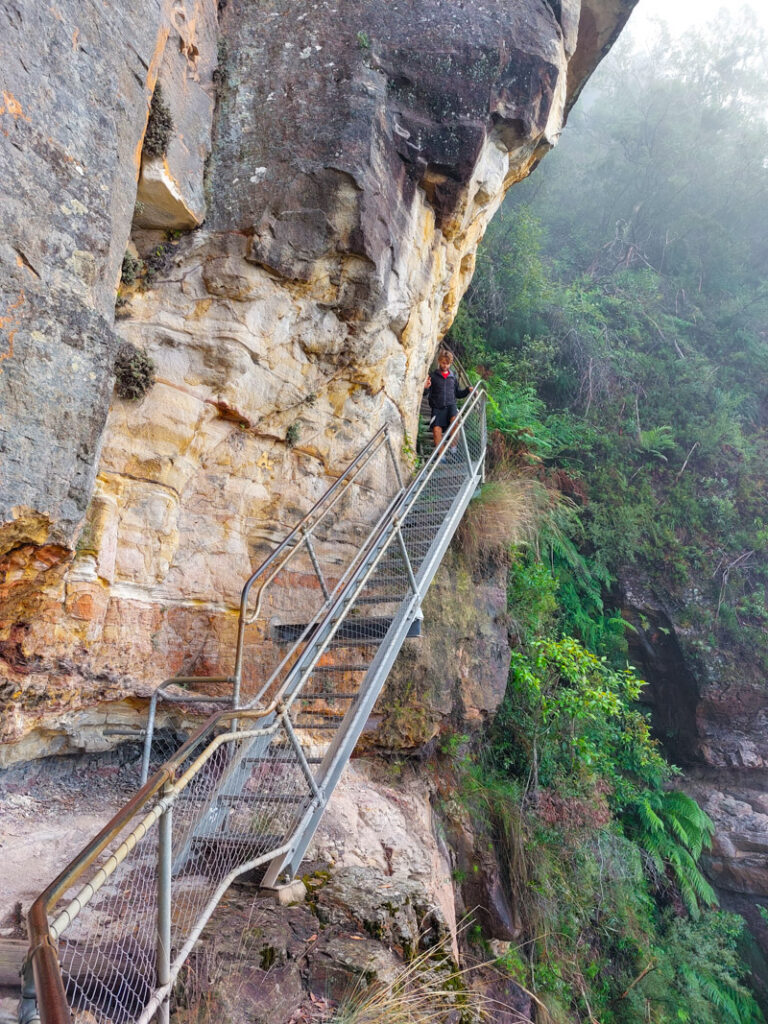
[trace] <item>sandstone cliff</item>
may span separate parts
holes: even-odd
[[[240,583],[378,425],[389,421],[399,437],[414,436],[421,380],[472,273],[475,246],[508,186],[529,172],[558,137],[570,104],[625,22],[633,0],[420,1],[412,4],[349,0],[298,7],[283,0],[153,0],[84,8],[67,0],[49,8],[18,0],[0,12],[3,89],[0,110],[0,167],[5,188],[0,256],[0,668],[6,760],[98,741],[105,712],[176,672],[224,671]],[[141,401],[112,397],[114,357],[123,338],[152,357],[157,381]],[[152,95],[159,82],[168,109],[161,149],[142,149]],[[117,323],[113,311],[126,249],[141,272],[125,275]]]

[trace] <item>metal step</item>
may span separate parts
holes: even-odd
[[[354,640],[360,643],[380,643],[384,638],[391,623],[391,619],[377,618],[358,618],[351,620],[347,618],[339,624],[331,643],[341,640]],[[292,643],[299,639],[306,630],[306,624],[278,624],[273,626],[273,638],[279,643]]]
[[[395,576],[388,574],[377,574],[372,576],[365,584],[364,591],[370,588],[389,587],[393,588],[397,586],[400,590],[400,599],[402,599],[409,590],[407,576],[404,568],[401,573]]]
[[[308,794],[294,794],[276,795],[244,792],[232,794],[219,794],[216,801],[220,804],[229,805],[235,805],[240,803],[293,804],[308,802],[312,797]]]
[[[215,864],[217,872],[241,865],[247,861],[253,860],[279,846],[282,837],[278,835],[250,836],[231,836],[224,834],[209,835],[201,834],[192,837],[184,860],[175,867],[175,877],[183,877],[207,871]]]
[[[318,692],[303,692],[300,700],[304,700],[308,701],[318,699],[333,699],[354,700],[358,696],[359,691],[352,693],[337,693],[333,691],[320,691]]]
[[[331,648],[352,647],[376,646],[381,644],[385,638],[386,630],[382,635],[377,637],[372,635],[364,637],[342,634],[337,634],[330,643]],[[413,638],[421,636],[421,619],[414,619],[411,623],[407,634],[407,638]],[[389,620],[385,620],[389,628]]]
[[[340,726],[343,719],[339,719],[338,722],[332,723],[303,722],[299,721],[294,722],[293,725],[295,729],[314,731],[336,731]]]
[[[327,665],[318,665],[313,669],[313,673],[322,672],[361,671],[367,671],[369,664],[349,664]]]
[[[299,767],[299,762],[296,757],[271,757],[267,758],[253,757],[245,757],[241,759],[241,765],[257,765],[290,764]],[[320,757],[306,757],[307,764],[321,764],[324,759]]]
[[[260,853],[275,846],[280,840],[280,836],[265,836],[254,839],[250,837],[241,836],[211,835],[200,835],[192,838],[190,848],[192,854],[201,854],[219,857],[223,855],[228,860],[243,860],[244,851],[251,855],[246,859],[251,859]]]

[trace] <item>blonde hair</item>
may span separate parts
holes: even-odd
[[[442,361],[447,361],[450,366],[453,363],[454,359],[453,353],[446,349],[440,349],[437,356],[437,360],[438,364]]]

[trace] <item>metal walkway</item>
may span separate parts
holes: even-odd
[[[420,605],[465,509],[483,477],[486,437],[484,392],[479,385],[469,395],[451,431],[408,487],[404,485],[386,427],[381,429],[293,532],[278,546],[243,587],[232,675],[167,680],[152,703],[144,760],[145,774],[151,769],[158,701],[192,708],[218,702],[220,708],[152,774],[135,796],[35,902],[28,916],[31,943],[25,970],[20,1023],[68,1024],[72,1017],[114,1024],[168,1020],[170,996],[176,976],[228,886],[238,876],[261,865],[267,887],[294,875],[406,636],[420,615]],[[211,694],[185,692],[180,686],[211,688]]]

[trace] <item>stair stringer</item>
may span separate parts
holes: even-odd
[[[282,876],[293,879],[318,827],[328,803],[360,737],[397,656],[406,638],[410,626],[435,575],[464,512],[482,480],[482,462],[466,480],[453,502],[442,529],[438,532],[423,561],[416,578],[417,590],[399,609],[364,678],[356,706],[347,713],[328,750],[316,777],[321,798],[309,806],[292,839],[289,849],[271,861],[262,881],[263,888],[274,888]]]

